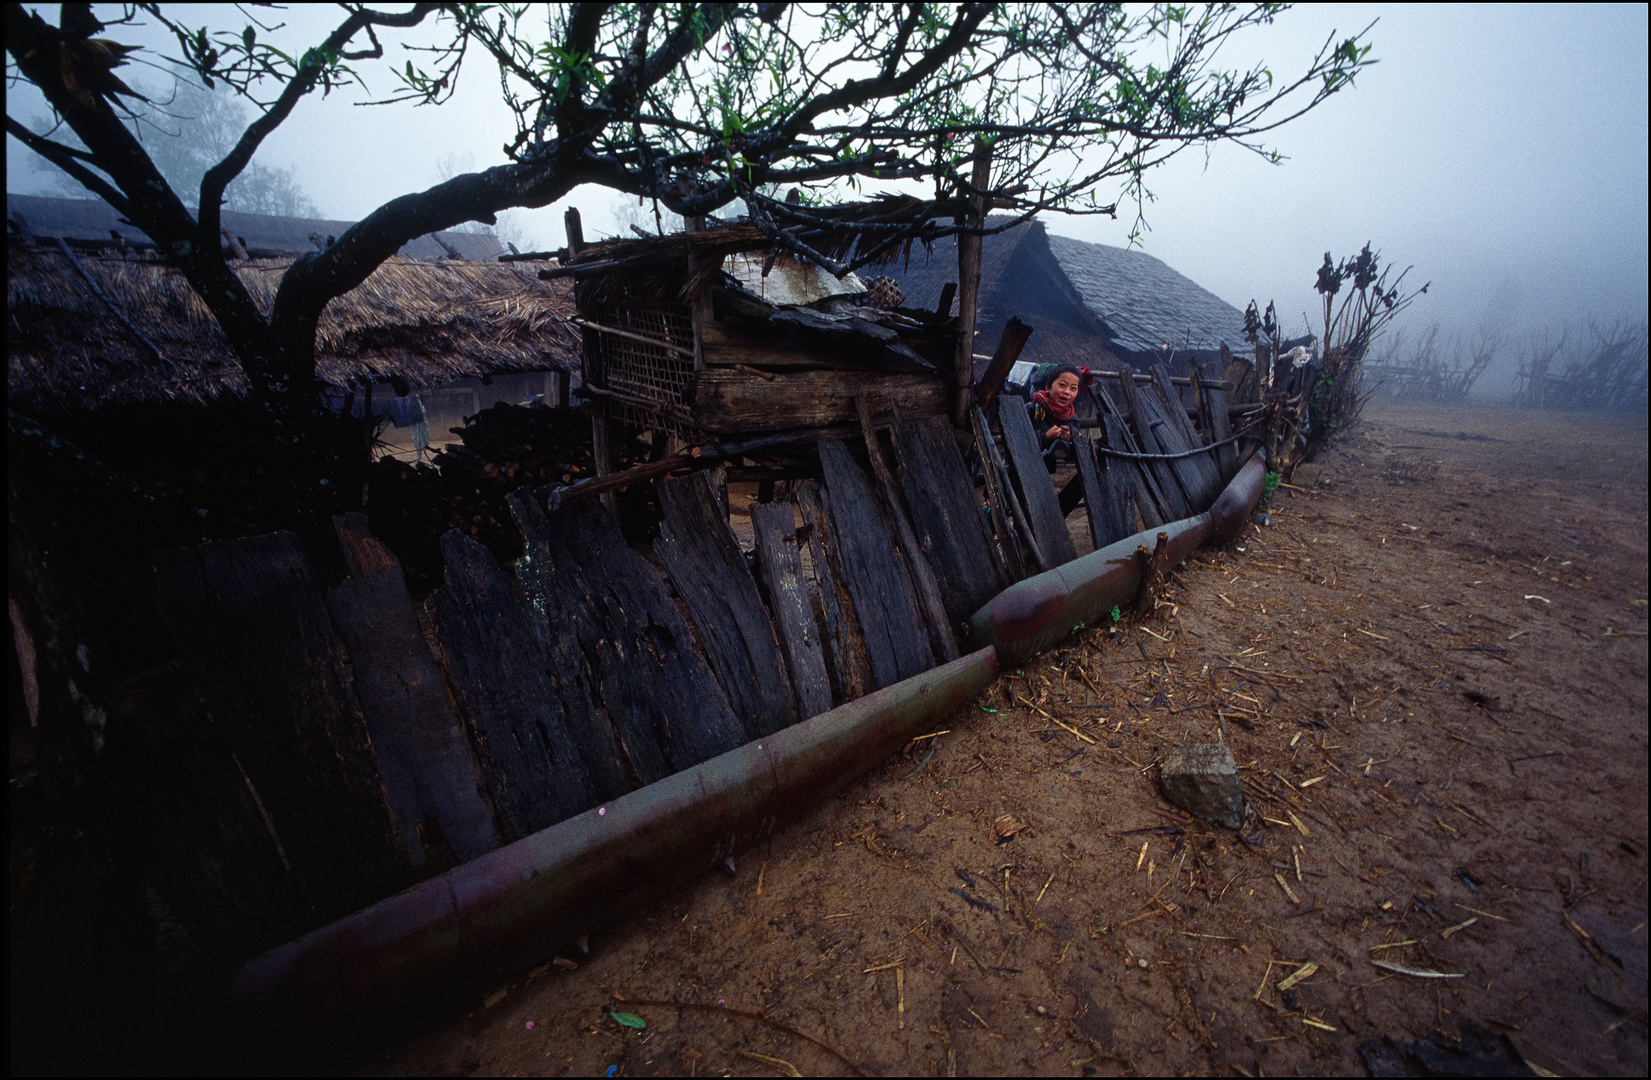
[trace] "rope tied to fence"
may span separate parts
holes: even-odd
[[[1220,447],[1235,443],[1249,435],[1256,428],[1262,425],[1258,422],[1253,422],[1226,438],[1210,444],[1175,453],[1161,454],[1139,453],[1116,450],[1097,443],[1091,444],[1094,451],[1105,456],[1128,460],[1145,461],[1185,459],[1196,455],[1211,452]]]
[[[1166,454],[1134,453],[1116,450],[1100,445],[1092,446],[1096,452],[1109,457],[1131,460],[1149,461],[1158,460],[1172,460],[1188,458],[1196,455],[1210,452],[1222,446],[1234,443],[1250,434],[1247,429],[1224,440],[1178,453]]]

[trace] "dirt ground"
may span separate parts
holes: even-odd
[[[1157,611],[1083,633],[998,683],[980,702],[741,859],[736,876],[715,872],[595,938],[369,1065],[368,1073],[679,1074],[889,1073],[966,1074],[1363,1073],[1367,1068],[1536,1070],[1644,1075],[1647,1067],[1647,434],[1644,419],[1445,408],[1373,409],[1364,426],[1273,498],[1271,526],[1256,525],[1230,550],[1206,550],[1175,573]],[[1153,765],[1174,745],[1225,739],[1237,757],[1256,816],[1239,834],[1185,819],[1157,794]],[[701,1006],[621,1005],[620,997]],[[622,1027],[615,1009],[647,1025]]]

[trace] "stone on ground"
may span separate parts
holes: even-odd
[[[1167,754],[1161,766],[1161,781],[1164,793],[1170,802],[1199,818],[1226,828],[1238,829],[1243,822],[1244,804],[1236,763],[1229,749],[1219,743],[1200,743],[1174,749]]]

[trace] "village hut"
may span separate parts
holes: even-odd
[[[983,238],[977,324],[983,337],[1013,316],[1036,328],[1020,358],[1031,363],[1060,362],[1115,372],[1126,364],[1141,371],[1165,359],[1179,370],[1191,354],[1203,367],[1219,359],[1222,344],[1238,355],[1251,350],[1244,337],[1244,314],[1153,256],[1144,252],[1052,235],[1040,220],[1033,221]],[[910,298],[937,295],[957,274],[956,239],[937,240],[927,252],[919,249],[887,271]],[[1006,218],[992,217],[987,227],[1002,225]]]
[[[177,490],[162,505],[147,489],[38,431],[13,458],[10,651],[43,781],[17,790],[26,842],[71,835],[86,854],[43,862],[39,880],[76,883],[74,906],[41,886],[25,897],[22,985],[33,1001],[123,978],[158,960],[173,986],[229,986],[213,1023],[245,1054],[243,1019],[303,1053],[387,1029],[487,988],[768,835],[778,824],[976,699],[996,677],[1000,652],[970,646],[980,634],[1002,647],[1006,667],[1136,595],[1203,538],[1234,536],[1261,483],[1214,511],[1224,485],[1246,457],[1230,446],[1224,390],[1194,396],[1197,430],[1155,364],[1154,380],[1125,401],[1136,435],[1111,411],[1075,444],[1078,476],[1097,549],[1119,544],[1051,589],[1049,571],[1079,560],[1026,410],[973,396],[971,438],[954,427],[958,326],[949,279],[905,306],[890,282],[827,275],[860,241],[830,216],[934,213],[933,204],[896,200],[809,212],[822,225],[784,234],[785,244],[746,224],[584,246],[573,228],[559,267],[399,256],[328,308],[319,330],[319,379],[337,388],[400,378],[410,387],[582,355],[600,473],[610,419],[694,442],[618,474],[573,480],[536,434],[488,465],[512,532],[512,551],[490,550],[483,490],[442,489],[415,504],[419,526],[440,523],[437,561],[420,578],[393,493],[462,472],[377,464],[323,534],[283,530],[289,519],[222,519],[236,508]],[[157,405],[202,416],[244,399],[245,382],[217,327],[177,273],[129,243],[51,241],[17,219],[8,249],[13,404],[55,417],[103,418],[127,402],[154,427]],[[796,448],[785,497],[771,480],[748,508],[753,560],[729,521],[731,502],[704,468],[755,459],[757,446]],[[644,552],[597,497],[640,482],[651,486],[658,526]],[[291,256],[259,256],[235,264],[267,305]],[[516,408],[468,426],[471,451],[513,423],[568,415]],[[1093,446],[1140,448],[1155,457],[1107,457]],[[189,468],[224,444],[193,440]],[[1039,308],[994,309],[1051,325]]]
[[[8,196],[8,390],[10,406],[42,420],[71,422],[129,407],[233,405],[246,397],[250,385],[211,312],[178,271],[157,258],[147,237],[115,220],[114,211],[99,202]],[[317,332],[317,378],[336,404],[376,384],[382,403],[470,379],[492,380],[518,373],[553,373],[523,388],[566,393],[567,375],[578,366],[579,335],[570,325],[571,291],[565,283],[541,281],[520,265],[460,257],[448,253],[498,254],[494,238],[448,233],[420,237],[374,271],[362,285],[327,305]],[[268,311],[283,275],[315,232],[323,245],[348,223],[224,215],[251,257],[233,264],[261,309]],[[475,392],[465,388],[465,401],[478,405]]]
[[[571,230],[566,264],[540,276],[575,276],[579,326],[584,333],[584,385],[615,419],[628,426],[698,439],[828,427],[854,421],[858,396],[918,415],[946,412],[956,394],[952,358],[957,324],[949,311],[904,307],[896,295],[871,289],[855,273],[838,278],[797,252],[805,248],[840,260],[859,242],[853,231],[824,226],[792,236],[795,247],[786,250],[755,226],[735,224],[659,237],[620,239],[581,247]],[[815,211],[824,221],[861,223],[909,215],[917,200],[887,198]],[[889,262],[909,252],[909,241],[884,253]]]

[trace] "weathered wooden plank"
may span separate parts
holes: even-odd
[[[418,610],[407,591],[400,564],[387,547],[370,535],[365,515],[351,514],[333,519],[350,577],[327,592],[328,609],[351,658],[351,670],[389,805],[414,866],[425,862],[418,826],[432,821],[458,861],[465,862],[497,846],[498,838],[492,813],[480,793],[480,777],[474,753],[419,624]]]
[[[1196,514],[1207,508],[1219,493],[1218,486],[1212,491],[1212,484],[1219,481],[1206,467],[1213,468],[1213,463],[1199,460],[1208,455],[1192,455],[1169,459],[1168,463],[1185,496],[1189,514]],[[1140,399],[1144,415],[1163,454],[1181,454],[1196,448],[1196,444],[1189,444],[1181,427],[1175,423],[1169,412],[1172,407],[1165,403],[1161,388],[1148,385],[1141,390]]]
[[[1121,379],[1120,384],[1120,396],[1124,399],[1134,426],[1140,452],[1148,454],[1161,454],[1165,452],[1153,421],[1163,421],[1147,400],[1148,396],[1132,379]],[[1150,474],[1154,482],[1154,496],[1166,521],[1178,520],[1190,516],[1188,497],[1169,462],[1163,459],[1146,462],[1146,472]]]
[[[1052,568],[1076,558],[1076,551],[1060,510],[1059,501],[1039,447],[1039,439],[1024,408],[1019,401],[1007,400],[1002,403],[999,416],[1010,463],[1028,514],[1031,528],[1041,550]]]
[[[808,481],[798,487],[797,503],[804,519],[804,527],[809,541],[813,570],[818,583],[826,632],[825,640],[835,683],[837,703],[854,700],[875,689],[874,677],[863,633],[848,590],[835,539],[831,531],[823,486],[819,482]]]
[[[863,439],[887,520],[893,525],[900,544],[898,549],[916,590],[921,612],[930,630],[931,647],[942,662],[949,662],[959,656],[956,635],[944,603],[936,574],[920,544],[894,479],[892,470],[873,423],[865,397],[860,397],[857,404]]]
[[[955,423],[961,424],[974,404],[970,391],[973,380],[973,344],[976,332],[980,280],[984,237],[978,230],[984,227],[989,200],[984,193],[990,185],[990,145],[978,139],[975,146],[971,178],[976,194],[970,198],[967,222],[972,228],[958,236],[957,247],[960,292],[960,313],[954,360],[957,400],[951,415]]]
[[[1208,415],[1208,403],[1196,357],[1189,354],[1186,358],[1189,375],[1185,392],[1190,401],[1191,424],[1195,431],[1197,439],[1202,445],[1209,446],[1212,441],[1210,421]],[[1214,472],[1219,473],[1218,457],[1212,452],[1208,460],[1211,468]]]
[[[1231,438],[1233,431],[1230,415],[1231,404],[1228,391],[1218,389],[1205,391],[1211,415],[1211,432],[1213,441],[1218,442]],[[1215,453],[1223,483],[1231,480],[1238,467],[1236,443],[1216,447]]]
[[[1176,474],[1167,461],[1141,461],[1142,476],[1146,476],[1161,517],[1167,522],[1187,518],[1187,496],[1176,478]],[[1129,440],[1140,454],[1162,454],[1164,450],[1152,426],[1152,419],[1157,419],[1157,413],[1142,403],[1142,388],[1132,378],[1119,381],[1119,395],[1129,413],[1129,422],[1134,430],[1134,436]]]
[[[1074,431],[1080,473],[1092,539],[1096,550],[1133,533],[1135,516],[1133,478],[1122,462],[1114,461],[1108,468],[1099,460],[1088,437],[1080,428]]]
[[[640,777],[613,721],[601,702],[600,691],[582,650],[573,622],[585,606],[583,594],[566,595],[555,575],[545,546],[555,541],[543,532],[545,514],[530,491],[507,495],[507,502],[527,542],[515,566],[515,576],[526,602],[527,620],[547,663],[547,673],[561,707],[568,732],[587,771],[597,800],[606,801],[640,787]],[[658,756],[650,739],[644,749]]]
[[[110,818],[118,839],[198,945],[225,971],[309,928],[296,884],[231,752],[215,732],[196,693],[182,672],[170,669],[111,701],[107,740],[99,765],[109,786],[105,792],[120,812]]]
[[[800,369],[852,369],[859,372],[901,372],[935,374],[935,367],[920,356],[912,356],[857,335],[846,333],[841,339],[827,340],[817,336],[789,335],[770,332],[760,334],[731,330],[719,323],[709,323],[702,334],[707,368],[732,367],[742,364],[768,369],[783,369],[785,373]]]
[[[615,519],[596,502],[585,502],[528,520],[518,519],[530,541],[543,541],[531,549],[532,558],[548,565],[545,599],[559,604],[559,614],[547,613],[572,625],[602,701],[642,782],[647,784],[744,744],[745,732],[706,661],[694,645],[692,633],[672,601],[660,574],[626,545]],[[541,511],[548,488],[516,502]]]
[[[1136,400],[1136,426],[1144,448],[1153,453],[1172,455],[1187,449],[1177,429],[1165,414],[1165,408],[1155,386],[1148,385],[1140,388]],[[1167,459],[1162,463],[1172,478],[1172,487],[1180,499],[1178,509],[1184,517],[1195,512],[1200,495],[1200,479],[1185,460]]]
[[[366,727],[348,684],[322,595],[295,535],[286,532],[202,545],[198,553],[181,548],[153,555],[147,565],[160,609],[194,684],[241,765],[313,916],[323,919],[355,910],[396,890],[408,879],[371,755]]]
[[[1000,573],[1009,584],[1021,580],[1029,574],[1029,561],[1038,558],[1027,549],[1027,544],[1036,544],[1030,537],[1022,538],[1019,534],[1009,502],[1009,493],[1012,489],[983,411],[977,407],[969,409],[969,418],[974,438],[975,450],[985,482],[993,529],[997,540],[996,553]]]
[[[817,716],[833,707],[830,683],[823,652],[821,633],[803,576],[792,503],[759,503],[750,507],[759,579],[766,590],[786,656],[800,718]]]
[[[1166,511],[1166,500],[1157,487],[1155,475],[1144,461],[1128,460],[1127,464],[1134,481],[1136,501],[1145,527],[1151,528],[1171,520]],[[1101,381],[1097,380],[1092,386],[1092,394],[1103,407],[1107,447],[1129,453],[1141,453],[1141,448],[1131,433],[1117,401],[1112,398]]]
[[[446,583],[425,601],[441,650],[441,660],[473,739],[500,836],[507,844],[589,808],[598,800],[588,772],[567,727],[564,710],[547,673],[548,662],[529,623],[523,600],[487,549],[455,528],[442,538]]]
[[[1120,461],[1110,461],[1102,471],[1102,483],[1109,507],[1108,516],[1115,531],[1108,542],[1115,542],[1133,534],[1146,526],[1137,516],[1137,492],[1136,473]]]
[[[1171,374],[1166,363],[1161,362],[1153,366],[1152,375],[1165,406],[1166,417],[1181,436],[1185,449],[1193,449],[1206,444],[1192,424],[1180,389],[1173,385]],[[1209,507],[1220,494],[1222,483],[1213,454],[1200,454],[1183,459],[1187,473],[1196,476],[1198,485],[1194,511],[1199,512]],[[1197,397],[1197,388],[1192,386],[1193,397]]]
[[[996,399],[1021,352],[1034,330],[1012,316],[1006,324],[991,358],[974,387],[974,405],[984,410],[989,408]]]
[[[1136,509],[1139,513],[1143,528],[1155,528],[1167,522],[1149,490],[1149,476],[1142,462],[1108,457],[1108,468],[1119,476],[1114,485],[1116,490],[1123,491],[1125,484],[1130,488]],[[1122,420],[1116,414],[1108,413],[1103,419],[1107,437],[1107,445],[1112,448],[1123,448],[1128,452],[1133,443]],[[1119,513],[1128,522],[1134,517],[1126,509]]]
[[[1230,409],[1231,400],[1228,390],[1218,387],[1205,386],[1202,391],[1207,417],[1207,429],[1211,443],[1218,443],[1232,436]],[[1218,469],[1224,486],[1237,471],[1237,445],[1218,446],[1215,452]]]
[[[745,434],[855,421],[854,396],[865,393],[880,401],[892,401],[909,414],[947,413],[954,390],[944,376],[839,370],[788,371],[769,381],[733,368],[708,367],[696,376],[690,406],[696,421],[706,432]]]
[[[688,609],[706,656],[749,740],[781,730],[797,720],[789,678],[772,622],[735,537],[711,489],[708,476],[704,473],[660,481],[656,486],[663,519],[654,550]]]
[[[991,448],[990,463],[997,476],[997,487],[1008,509],[1016,538],[1026,556],[1027,573],[1036,573],[1050,568],[1055,564],[1040,548],[1020,496],[1008,468],[994,443]]]
[[[561,531],[551,528],[539,497],[527,489],[506,498],[526,542],[514,572],[527,602],[529,622],[548,663],[547,673],[566,712],[568,729],[601,799],[609,798],[671,774],[672,770],[652,729],[628,723],[633,714],[628,710],[609,711],[604,700],[601,676],[585,653],[584,643],[592,634],[587,622],[592,619],[593,586],[555,557],[552,549],[561,543]]]
[[[1104,546],[1108,542],[1106,538],[1111,530],[1105,515],[1108,508],[1099,466],[1089,438],[1082,428],[1074,426],[1073,437],[1078,474],[1093,547],[1097,549]]]
[[[389,821],[368,731],[342,665],[338,640],[332,629],[321,591],[295,534],[281,533],[201,546],[206,586],[216,598],[222,628],[247,661],[260,658],[278,663],[248,664],[254,674],[264,674],[270,681],[254,690],[280,703],[304,724],[320,720],[321,728],[300,729],[300,739],[315,739],[310,745],[323,769],[334,769],[357,809],[363,856],[384,865],[378,858]]]
[[[1234,404],[1249,403],[1257,400],[1256,386],[1252,376],[1255,370],[1255,363],[1252,359],[1235,357],[1224,344],[1221,349],[1221,356],[1224,366],[1221,378],[1232,386],[1231,399]]]
[[[954,621],[965,620],[1006,585],[993,554],[988,525],[951,427],[943,416],[902,419],[895,429],[899,476],[918,541],[938,579],[947,612]]]
[[[590,402],[590,421],[592,429],[593,470],[598,481],[606,478],[614,472],[611,443],[610,404],[604,397]],[[617,499],[613,492],[603,492],[599,497],[609,513],[617,513]]]
[[[1111,529],[1108,544],[1133,535],[1146,526],[1136,514],[1139,500],[1136,494],[1136,477],[1139,473],[1129,467],[1129,462],[1096,454],[1096,464],[1100,465],[1101,495],[1106,501],[1105,519]]]
[[[867,478],[839,440],[822,440],[818,445],[825,481],[825,509],[831,537],[865,642],[876,690],[928,670],[936,664],[915,587],[897,551],[895,538]]]

